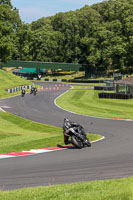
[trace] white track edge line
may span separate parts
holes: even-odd
[[[119,119],[111,118],[107,118],[92,116],[80,114],[72,111],[67,110],[63,108],[58,105],[57,106],[56,100],[62,96],[66,93],[70,91],[68,90],[66,91],[62,94],[57,97],[54,101],[54,104],[59,108],[65,111],[70,113],[75,114],[82,116],[86,116],[87,117],[99,119],[109,120],[113,120],[117,121],[115,120],[120,121],[124,121],[133,122],[133,120],[129,119],[121,119],[123,120]]]
[[[5,110],[0,107],[0,111],[5,112],[7,112]]]

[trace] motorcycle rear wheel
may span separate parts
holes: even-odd
[[[74,135],[71,137],[71,141],[74,146],[80,149],[83,148],[83,144],[81,140],[79,139]]]

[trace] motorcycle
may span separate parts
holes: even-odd
[[[37,93],[37,89],[35,88],[31,88],[30,93],[31,94],[33,94],[35,96]]]
[[[23,98],[25,94],[25,90],[23,89],[22,89],[21,95]]]
[[[31,87],[30,94],[33,94],[34,89],[32,88]]]
[[[34,89],[33,93],[34,97],[37,93],[37,89]]]
[[[71,143],[76,147],[80,149],[87,146],[87,147],[91,147],[91,144],[89,140],[86,136],[86,134],[84,128],[81,126],[77,127],[74,127],[70,129],[71,139]]]
[[[76,147],[81,149],[82,148],[86,146],[90,147],[91,145],[90,141],[89,140],[86,135],[84,128],[80,125],[74,122],[71,122],[67,117],[66,119],[65,117],[64,122],[62,129],[63,128],[64,139],[67,138],[71,137],[71,140],[68,142],[70,143]]]

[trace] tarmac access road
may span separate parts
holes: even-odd
[[[64,84],[54,91],[52,87],[58,87],[58,83],[37,83],[45,87],[50,88],[52,90],[41,91],[35,96],[28,94],[23,98],[19,96],[0,100],[0,106],[6,111],[31,120],[46,124],[62,127],[63,119],[67,117],[74,121],[79,123],[84,127],[86,131],[98,134],[105,136],[105,139],[92,144],[92,147],[80,149],[68,149],[64,150],[21,157],[17,157],[0,160],[0,190],[9,190],[27,187],[43,186],[57,184],[65,184],[84,181],[111,179],[133,176],[133,121],[125,121],[90,117],[74,114],[61,109],[54,104],[54,100],[70,88],[70,85]]]

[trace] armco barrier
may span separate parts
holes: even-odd
[[[65,79],[58,79],[52,78],[54,79],[49,78],[51,79],[47,78],[39,78],[41,79],[37,78],[33,78],[33,80],[37,81],[36,80],[46,81],[53,82],[71,82],[69,80]]]
[[[25,87],[25,89],[31,89],[31,85],[28,85],[24,86],[18,86],[14,88],[10,88],[5,90],[9,93],[12,93],[22,90],[23,87]]]
[[[71,79],[73,80],[69,80],[69,82],[78,83],[104,83],[105,80],[81,80]]]
[[[33,78],[33,80],[50,81],[48,82],[64,82],[79,83],[106,83],[104,82],[108,80],[78,80],[74,79],[70,80],[64,79],[58,79],[52,78],[54,79],[50,78],[39,78],[41,79],[37,78]]]

